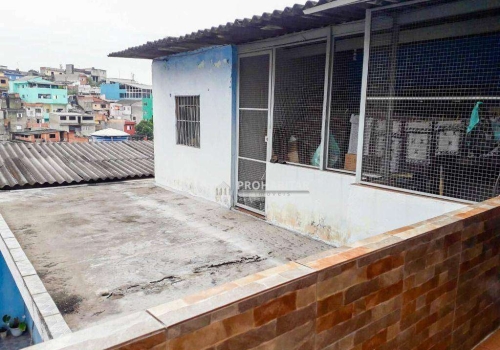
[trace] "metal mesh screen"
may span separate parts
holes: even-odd
[[[269,91],[269,55],[262,55],[260,56],[245,57],[240,60],[239,74],[240,78],[239,85],[239,109],[268,109]]]
[[[247,159],[240,158],[238,161],[238,172],[239,186],[237,199],[238,203],[261,212],[264,212],[265,208],[265,193],[263,192],[265,189],[265,181],[266,165],[265,163],[257,162]]]
[[[362,172],[364,181],[410,190],[473,201],[480,201],[499,194],[496,184],[500,173],[500,12],[492,11],[435,19],[436,9],[430,8],[425,9],[414,6],[373,12],[370,51]]]
[[[267,135],[268,111],[240,110],[239,137],[239,153],[240,157],[248,158],[262,161],[266,161],[267,145],[265,141]]]
[[[364,35],[335,39],[335,49],[333,57],[332,85],[331,94],[331,101],[329,125],[329,134],[327,152],[327,169],[342,169],[355,172],[355,168],[358,136],[360,103],[363,68],[363,51]]]
[[[326,42],[294,47],[276,49],[275,80],[273,124],[273,149],[272,162],[301,164],[311,166],[319,167],[319,148],[321,141],[325,72],[326,56]]]
[[[265,191],[267,147],[266,140],[268,125],[269,85],[269,70],[270,58],[267,54],[240,58],[239,64],[239,97],[238,148],[238,191],[237,200],[239,204],[263,213],[265,207]]]
[[[176,138],[177,144],[199,148],[200,146],[200,96],[175,96],[176,106]]]

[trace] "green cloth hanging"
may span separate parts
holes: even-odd
[[[332,133],[330,133],[329,136],[328,157],[328,161],[327,166],[330,168],[334,168],[340,159],[340,149]],[[315,152],[311,160],[311,165],[315,166],[319,166],[320,164],[321,145],[320,145]]]
[[[480,107],[483,102],[477,102],[472,112],[468,128],[467,129],[467,134],[471,133],[476,126],[480,121],[479,112]]]

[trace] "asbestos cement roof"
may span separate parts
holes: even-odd
[[[73,184],[110,180],[119,180],[133,178],[149,177],[154,176],[154,150],[152,141],[129,141],[125,142],[91,143],[52,143],[34,144],[10,142],[0,144],[0,189],[14,189],[26,186],[39,186]]]
[[[168,37],[118,52],[110,53],[109,57],[139,58],[152,59],[195,50],[216,45],[241,44],[276,37],[292,33],[365,19],[366,9],[403,2],[408,0],[321,0],[319,1],[307,1],[304,5],[296,4],[283,10],[276,10],[272,12],[243,19],[238,19],[232,22],[178,37]],[[336,2],[343,5],[323,11],[305,15],[305,10]]]

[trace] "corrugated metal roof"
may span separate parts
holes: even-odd
[[[109,180],[116,180],[154,176],[154,150],[152,141],[128,141],[126,142],[92,143],[52,143],[34,144],[10,142],[6,143],[0,143],[0,189],[13,189],[25,186],[37,186],[73,184]]]
[[[35,130],[17,131],[11,132],[12,134],[21,135],[33,135],[40,134],[51,133],[60,132],[60,130],[54,129],[38,129],[40,130]]]
[[[138,104],[138,103],[142,105],[142,99],[122,99],[115,102],[115,103],[123,105],[131,105]]]
[[[410,0],[369,0],[308,15],[304,14],[304,10],[338,0],[321,0],[319,1],[309,1],[303,5],[296,4],[281,11],[276,9],[271,13],[265,13],[229,23],[208,29],[202,30],[180,37],[168,37],[139,46],[129,48],[122,51],[109,54],[110,57],[140,58],[151,59],[172,55],[177,53],[186,52],[217,45],[241,44],[307,30],[364,19],[366,9]]]
[[[129,79],[112,78],[108,78],[107,81],[109,83],[118,83],[141,89],[150,90],[152,90],[152,85],[141,84],[133,80]]]

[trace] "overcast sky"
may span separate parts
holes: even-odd
[[[2,1],[2,18],[0,22],[0,65],[6,65],[10,68],[25,70],[34,69],[39,70],[40,66],[58,67],[72,62],[77,67],[93,67],[106,69],[109,77],[131,78],[132,72],[138,82],[151,83],[151,60],[108,58],[106,54],[169,36],[177,36],[247,17],[293,5],[294,1],[288,0],[192,0],[188,1],[120,0],[85,0],[76,2],[64,0],[20,0],[20,1]]]

